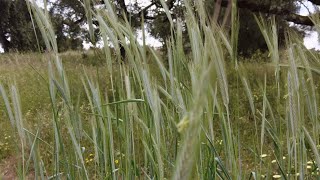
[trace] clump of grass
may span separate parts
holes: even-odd
[[[103,49],[106,65],[107,79],[101,77],[99,72],[95,75],[88,73],[88,67],[82,69],[80,78],[72,78],[66,71],[57,47],[52,27],[47,14],[33,3],[27,2],[34,19],[39,27],[49,52],[46,56],[48,65],[48,75],[42,76],[46,83],[51,114],[50,119],[51,138],[43,139],[43,128],[28,126],[23,115],[17,85],[11,85],[7,88],[0,84],[0,91],[17,143],[16,148],[21,158],[18,174],[21,179],[25,178],[30,171],[34,171],[36,177],[43,179],[63,178],[74,179],[131,179],[135,178],[158,179],[170,178],[175,179],[208,179],[219,178],[223,179],[254,178],[312,178],[317,175],[320,162],[318,150],[319,141],[318,102],[315,79],[318,75],[317,60],[311,62],[307,59],[318,57],[306,49],[294,35],[288,34],[288,64],[280,64],[277,40],[277,29],[273,18],[269,25],[262,18],[256,18],[267,43],[272,63],[267,66],[266,73],[261,73],[255,78],[249,77],[251,67],[238,62],[237,45],[238,20],[235,4],[232,5],[232,29],[230,35],[206,18],[203,5],[200,1],[194,5],[199,11],[195,12],[187,0],[185,3],[186,21],[191,47],[190,53],[186,54],[183,49],[182,36],[182,21],[174,25],[167,9],[166,11],[171,24],[171,37],[167,41],[167,52],[166,57],[159,56],[157,52],[138,43],[128,21],[119,22],[109,1],[105,1],[105,9],[94,10],[89,1],[84,3],[91,33],[92,18],[97,19],[103,40],[106,45]],[[120,63],[121,56],[119,42],[126,51],[127,63]],[[73,81],[81,82],[82,90],[73,88]],[[112,49],[106,44],[113,44],[116,56],[112,55]],[[86,98],[74,95],[84,93]],[[274,74],[267,73],[273,69]],[[168,66],[164,65],[167,58]],[[165,9],[165,2],[161,1]],[[268,79],[275,78],[275,82]]]

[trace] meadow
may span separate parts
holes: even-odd
[[[91,14],[99,21],[101,34],[105,44],[113,43],[114,48],[105,47],[101,50],[90,51],[85,55],[81,52],[73,52],[59,53],[48,17],[39,7],[30,5],[35,20],[41,29],[42,35],[49,51],[43,54],[37,53],[22,54],[14,53],[0,55],[0,156],[0,170],[4,178],[30,179],[221,179],[315,179],[319,177],[320,156],[319,119],[319,66],[320,58],[317,52],[305,48],[301,40],[292,32],[288,32],[287,47],[283,49],[278,48],[277,28],[273,18],[269,21],[256,17],[269,49],[267,55],[244,59],[237,54],[237,22],[236,9],[233,8],[231,35],[207,20],[200,0],[196,5],[199,10],[196,15],[186,3],[186,27],[189,33],[190,51],[185,51],[182,36],[183,22],[174,24],[168,12],[168,18],[172,23],[172,36],[167,42],[166,53],[162,53],[136,41],[134,31],[127,21],[121,22],[115,17],[110,4],[106,3],[107,11],[98,11]],[[122,62],[119,46],[120,41],[126,51],[126,60]]]

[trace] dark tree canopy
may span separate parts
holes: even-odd
[[[270,14],[276,15],[286,21],[291,22],[302,25],[313,26],[314,24],[311,19],[307,16],[303,16],[298,14],[297,7],[303,6],[305,2],[304,1],[304,0],[282,0],[276,1],[266,0],[259,2],[261,1],[247,0],[237,0],[237,4],[238,8],[242,9],[246,9],[252,12],[256,12]],[[316,6],[320,5],[320,0],[306,0]],[[225,7],[228,5],[228,0],[222,0],[222,1],[221,5]]]
[[[33,51],[38,49],[37,42],[35,36],[33,25],[32,25],[28,9],[25,0],[1,0],[0,3],[0,42],[4,50],[7,52],[10,50],[29,51]]]
[[[44,50],[44,45],[41,38],[37,39],[41,42],[37,42],[37,40],[34,29],[35,28],[38,35],[40,35],[38,28],[33,26],[28,8],[25,0],[0,0],[0,42],[5,52],[14,51],[31,51]],[[53,3],[47,2],[51,5],[49,11],[57,39],[58,46],[60,51],[64,51],[70,49],[77,49],[81,48],[83,39],[85,39],[85,34],[83,28],[81,28],[85,23],[83,7],[79,1],[71,0],[58,0]],[[40,47],[37,47],[39,43]]]
[[[69,49],[75,50],[81,48],[82,42],[85,38],[85,32],[83,28],[81,28],[85,23],[84,9],[82,5],[79,1],[71,0],[59,0],[55,1],[51,4],[52,6],[49,11],[51,16],[52,21],[55,32],[57,36],[57,40],[59,51],[65,51]]]

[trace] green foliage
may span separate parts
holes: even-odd
[[[14,51],[44,51],[44,43],[41,38],[37,40],[35,33],[39,36],[41,34],[37,25],[32,23],[29,11],[25,0],[16,0],[12,1],[8,0],[1,1],[0,22],[1,23],[0,30],[0,42],[5,51],[5,52]],[[60,51],[82,49],[82,42],[85,38],[86,35],[81,27],[85,22],[83,5],[77,1],[55,1],[51,6],[50,13],[55,32],[57,36],[57,41]],[[39,50],[38,42],[40,46]]]
[[[53,2],[51,7],[49,11],[52,23],[55,30],[55,34],[57,35],[57,42],[60,52],[71,50],[78,50],[82,49],[82,44],[83,40],[87,40],[86,37],[86,33],[82,27],[85,23],[84,9],[80,1],[66,0],[59,0]]]
[[[50,6],[49,12],[57,39],[57,43],[60,51],[73,50],[78,50],[82,48],[82,40],[90,41],[94,44],[103,37],[99,32],[99,28],[97,20],[93,19],[89,24],[90,28],[90,33],[86,32],[83,27],[86,23],[87,15],[90,15],[91,11],[85,11],[84,5],[87,3],[90,5],[99,4],[104,7],[105,1],[94,2],[86,1],[83,5],[80,1],[68,0],[58,0],[56,1],[47,1]],[[3,0],[1,13],[0,42],[3,46],[6,52],[10,49],[19,51],[38,50],[37,42],[33,31],[33,27],[28,14],[25,3],[21,0],[10,1],[8,0]],[[170,22],[161,3],[156,1],[151,1],[152,8],[144,9],[138,2],[125,4],[123,0],[111,0],[111,5],[115,10],[115,14],[121,21],[128,20],[131,27],[135,29],[140,28],[142,21],[144,21],[153,36],[157,38],[165,44],[170,36],[171,36],[170,26]],[[257,50],[266,51],[267,47],[256,23],[251,11],[244,9],[239,9],[239,36],[237,46],[237,52],[248,57]],[[223,24],[225,29],[229,29],[231,16],[226,13],[230,12],[227,8],[221,7],[219,12],[215,12],[216,8],[216,4],[214,0],[207,0],[203,2],[207,11],[203,13],[213,22],[213,17],[217,13],[218,23]],[[182,22],[184,27],[186,26],[184,13],[185,5],[183,1],[176,2],[171,0],[166,3],[175,22]],[[291,12],[296,12],[298,5],[295,0],[285,1],[279,1],[275,0],[269,1],[262,0],[254,3],[261,4],[270,4],[270,7],[282,7]],[[278,16],[277,24],[279,37],[279,47],[285,45],[285,32],[289,27],[287,22],[280,16]],[[188,50],[189,40],[187,28],[183,28],[183,39],[186,46],[184,50]],[[196,1],[191,1],[193,11],[196,12]],[[264,18],[269,18],[271,14],[263,14]],[[40,42],[41,49],[43,49],[43,42]],[[37,35],[40,34],[36,26]],[[125,50],[121,49],[123,56]],[[7,41],[10,37],[11,41]],[[122,14],[125,13],[125,18]]]
[[[239,17],[240,21],[239,40],[239,42],[238,47],[240,55],[248,56],[253,54],[256,50],[262,51],[266,51],[268,49],[263,36],[260,31],[257,23],[254,18],[252,13],[250,11],[241,9]],[[283,35],[281,38],[284,39]]]
[[[39,50],[37,38],[35,36],[35,31],[30,16],[27,6],[24,0],[17,0],[13,1],[7,0],[3,0],[5,1],[1,1],[0,22],[1,22],[0,31],[0,42],[2,46],[6,52],[10,51],[32,51]],[[44,41],[40,40],[40,44]]]

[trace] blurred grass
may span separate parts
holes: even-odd
[[[6,86],[10,84],[16,83],[21,97],[21,105],[23,114],[26,122],[26,126],[30,129],[35,129],[40,126],[42,130],[40,137],[47,142],[53,142],[51,111],[50,97],[48,91],[48,75],[47,71],[48,67],[46,54],[32,53],[27,54],[12,53],[0,55],[0,82]],[[87,52],[79,52],[72,51],[61,54],[65,70],[70,83],[70,88],[72,92],[72,98],[80,103],[80,108],[84,116],[88,113],[90,108],[87,101],[81,78],[85,72],[92,78],[97,80],[102,92],[107,91],[111,92],[109,75],[106,64],[102,62],[101,64],[91,63],[102,57],[97,57],[93,51]],[[259,63],[266,60],[255,59],[256,62],[252,62],[252,59],[243,59],[241,63],[247,74],[248,80],[252,87],[253,96],[258,110],[262,105],[262,100],[261,87],[259,83],[263,81],[265,74],[270,79],[274,78],[273,65],[267,62]],[[240,99],[241,105],[231,103],[231,109],[238,109],[241,113],[239,119],[234,119],[238,127],[249,127],[241,132],[240,136],[245,137],[243,146],[250,147],[251,135],[256,130],[252,123],[253,119],[250,114],[249,103],[246,97],[244,89],[240,87]],[[13,155],[13,141],[8,141],[8,136],[12,137],[12,129],[6,115],[4,104],[1,103],[1,107],[0,126],[3,127],[3,131],[0,131],[0,144],[10,143],[6,146],[1,147],[0,152],[1,159],[7,158]],[[230,95],[235,97],[229,98],[234,100],[237,92],[235,70],[232,65],[227,65],[227,75],[229,78]],[[276,92],[276,88],[272,80],[267,83],[267,95],[272,105],[276,104],[274,97]],[[160,81],[161,75],[156,63],[148,63],[154,77]],[[252,162],[251,152],[247,149],[242,149],[248,157],[243,157],[245,161]],[[48,158],[52,155],[48,149],[42,154]],[[113,71],[114,76],[121,76],[117,71]],[[90,131],[90,126],[88,125],[86,130]],[[113,97],[109,97],[111,101]],[[232,114],[237,113],[232,111]],[[90,121],[86,120],[87,124]],[[90,154],[95,152],[90,151]]]
[[[18,53],[0,54],[0,81],[7,89],[10,84],[15,84],[19,89],[19,94],[24,97],[21,101],[22,112],[25,118],[26,124],[30,129],[36,129],[38,126],[46,130],[42,133],[43,139],[52,141],[51,116],[51,104],[48,89],[48,60],[47,62],[48,55],[44,54],[34,53],[22,54]],[[81,77],[85,71],[90,76],[98,80],[101,88],[108,91],[107,87],[109,83],[107,70],[105,66],[100,66],[91,63],[97,59],[93,52],[83,52],[87,54],[84,58],[81,52],[77,52],[72,51],[62,54],[62,56],[65,66],[66,73],[70,81],[70,88],[72,92],[72,99],[81,101],[81,108],[88,108],[88,104],[81,80]],[[10,125],[9,121],[6,121],[7,117],[4,104],[0,103],[0,110],[1,114],[0,119],[0,125],[3,129],[0,133],[0,143],[8,143],[8,140],[4,139],[7,136],[12,135],[12,128]],[[0,147],[0,157],[3,159],[12,155],[12,146],[6,147]],[[99,79],[97,76],[99,73]],[[9,142],[12,145],[12,141]]]
[[[35,53],[25,54],[12,53],[0,55],[0,82],[6,86],[16,83],[21,97],[21,105],[26,127],[30,130],[35,130],[41,128],[40,138],[52,146],[54,141],[54,135],[52,127],[52,112],[48,90],[48,73],[47,75],[48,64],[46,59],[48,55]],[[112,94],[111,84],[107,67],[105,63],[97,64],[90,63],[97,58],[94,52],[86,53],[85,57],[81,52],[67,52],[61,55],[61,56],[68,79],[70,83],[70,88],[74,101],[79,103],[79,108],[80,112],[83,116],[84,131],[92,134],[90,120],[86,118],[90,114],[90,106],[86,96],[81,80],[84,72],[93,79],[96,80],[102,92],[108,92]],[[256,129],[250,107],[244,86],[237,86],[237,73],[233,65],[227,63],[226,67],[230,97],[230,107],[234,130],[238,130],[237,132],[241,142],[240,152],[242,155],[242,165],[245,171],[249,172],[254,171],[256,166],[253,160],[261,155],[254,153],[254,143],[252,137],[255,133]],[[271,106],[279,110],[275,116],[280,119],[278,119],[283,131],[285,131],[285,120],[280,117],[285,116],[286,111],[285,107],[286,93],[282,93],[281,101],[284,102],[279,104],[276,99],[277,89],[273,79],[275,78],[273,64],[265,61],[264,56],[260,61],[259,56],[253,56],[257,59],[242,59],[239,64],[245,74],[248,82],[251,86],[252,96],[255,103],[255,108],[258,110],[263,108],[263,82],[266,76],[266,95]],[[15,155],[13,135],[13,131],[6,114],[4,104],[1,103],[0,110],[1,114],[0,119],[0,125],[3,129],[0,133],[0,161]],[[265,152],[268,156],[262,159],[265,163],[274,166],[272,155],[274,152],[274,146],[273,141],[270,137],[266,137]],[[45,164],[50,164],[46,169],[51,169],[52,158],[52,151],[47,145],[43,144],[40,146],[41,152],[41,158],[43,158]],[[221,128],[215,129],[215,140],[214,144],[217,152],[220,156],[224,156],[223,143],[221,133]],[[86,157],[85,161],[91,163],[94,158],[94,149],[90,148],[91,141],[84,140],[82,144],[86,149],[84,156]],[[154,78],[162,81],[161,74],[156,63],[149,62],[150,71]],[[116,162],[121,163],[123,156],[122,152],[117,151]],[[61,127],[61,134],[68,134],[66,127]],[[113,71],[113,76],[120,78],[121,74],[117,71]],[[214,121],[213,127],[220,127],[220,121]],[[281,89],[286,89],[287,84],[281,84]],[[115,135],[124,133],[115,129]],[[115,141],[115,146],[121,146],[121,142]],[[68,144],[69,139],[66,135],[64,141]],[[315,80],[317,89],[319,86],[319,81]],[[259,121],[257,126],[262,126]],[[36,135],[36,130],[31,132]],[[281,71],[285,74],[285,69]],[[109,97],[111,102],[113,97]],[[239,97],[239,102],[235,101]],[[283,134],[283,139],[287,135]],[[135,143],[139,144],[141,142],[137,141]],[[283,74],[282,78],[286,78]],[[138,152],[135,156],[139,156]]]

